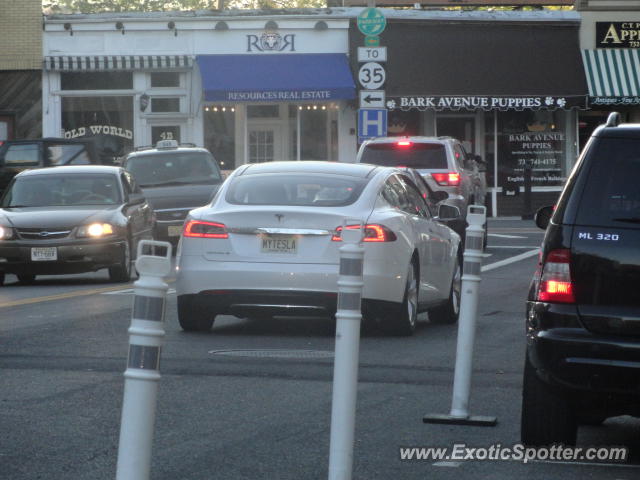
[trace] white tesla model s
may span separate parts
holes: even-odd
[[[241,166],[230,175],[209,205],[191,211],[185,221],[177,255],[178,318],[182,329],[205,331],[211,328],[217,315],[228,314],[244,317],[262,317],[275,315],[328,316],[335,314],[342,225],[364,224],[364,262],[363,317],[378,321],[392,333],[410,336],[415,329],[418,312],[428,310],[431,321],[452,323],[457,320],[460,302],[461,266],[460,236],[434,217],[411,179],[399,169],[362,164],[307,162],[274,162]],[[446,212],[460,215],[456,207],[441,205],[440,216]]]

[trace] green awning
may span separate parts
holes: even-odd
[[[588,87],[592,105],[603,104],[640,104],[640,50],[632,49],[598,49],[596,50],[582,50],[582,55]]]

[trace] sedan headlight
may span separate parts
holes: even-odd
[[[13,233],[13,228],[10,227],[0,226],[0,240],[5,240],[13,238],[14,234]]]
[[[114,234],[114,229],[112,225],[107,223],[91,223],[93,224],[86,225],[79,227],[77,234],[78,237],[87,237],[98,238],[108,236]]]

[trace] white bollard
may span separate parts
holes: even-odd
[[[349,224],[344,222],[341,234],[343,244],[340,248],[340,263],[336,319],[335,353],[334,364],[329,469],[328,476],[329,480],[351,480],[352,474],[359,354],[361,316],[361,302],[363,283],[363,267],[364,249],[361,244],[363,236],[363,225],[359,222],[361,228],[353,229],[344,228]]]
[[[496,417],[470,416],[469,409],[473,355],[475,336],[481,267],[483,255],[484,226],[486,218],[486,210],[484,206],[470,205],[468,208],[463,270],[461,290],[461,300],[458,330],[453,392],[450,415],[440,415],[436,414],[428,415],[423,418],[424,423],[437,423],[460,424],[484,426],[494,426],[497,422]]]
[[[131,325],[128,331],[130,336],[127,368],[124,374],[125,381],[118,454],[116,480],[144,480],[149,478],[152,445],[158,384],[160,377],[159,369],[160,353],[165,333],[163,326],[166,298],[168,287],[164,280],[171,270],[171,243],[143,240],[139,243],[136,264],[139,278],[134,284],[134,301]],[[155,246],[166,250],[166,254],[162,256],[153,255]],[[143,253],[148,249],[153,252],[151,256]]]

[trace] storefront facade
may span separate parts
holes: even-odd
[[[326,15],[234,16],[188,12],[183,15],[158,13],[79,15],[61,15],[46,17],[44,30],[43,125],[44,136],[94,137],[102,151],[119,158],[136,147],[152,145],[163,138],[208,147],[226,171],[249,162],[280,160],[345,160],[353,155],[356,147],[353,129],[355,112],[351,104],[356,89],[347,61],[349,19]]]
[[[580,44],[586,78],[588,83],[590,110],[580,115],[580,144],[582,148],[595,127],[604,122],[611,111],[619,111],[626,122],[640,122],[640,6],[638,2],[620,0],[614,4],[584,0],[575,3],[581,15]]]
[[[380,36],[380,44],[387,46],[387,77],[385,85],[389,135],[444,135],[460,138],[468,152],[479,155],[486,162],[488,191],[486,202],[490,216],[509,216],[525,214],[524,209],[554,202],[577,157],[578,112],[587,108],[587,92],[578,43],[579,17],[575,12],[406,12],[389,12],[386,29]],[[525,168],[531,168],[531,206],[525,203]],[[355,47],[362,44],[362,35],[352,28],[351,34],[352,56]]]

